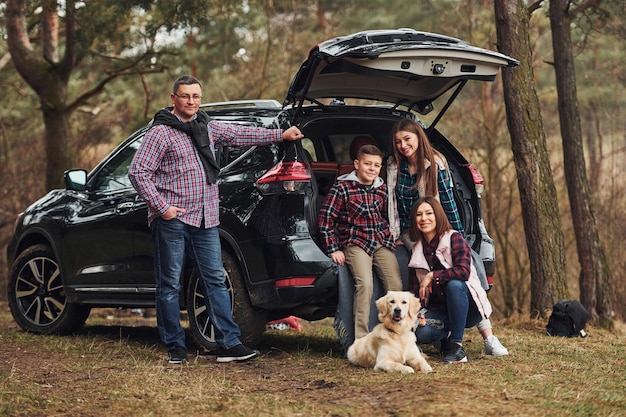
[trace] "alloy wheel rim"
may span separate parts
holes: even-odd
[[[48,326],[58,320],[66,307],[66,299],[58,264],[49,258],[45,257],[36,257],[29,260],[20,270],[15,283],[15,299],[20,312],[25,319],[37,326]]]

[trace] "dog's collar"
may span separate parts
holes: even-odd
[[[395,334],[399,334],[396,331],[388,327],[385,327],[385,329],[389,332]],[[415,333],[415,327],[411,327],[411,332]]]

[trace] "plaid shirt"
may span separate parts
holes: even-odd
[[[146,134],[129,168],[129,177],[139,196],[145,200],[148,206],[148,224],[161,215],[172,205],[185,209],[187,212],[179,214],[178,219],[191,226],[200,227],[203,221],[206,228],[217,226],[219,222],[219,190],[217,184],[209,184],[197,150],[190,136],[185,133],[166,125],[158,125],[150,128]],[[242,146],[255,145],[265,145],[282,140],[282,130],[251,127],[211,121],[207,124],[212,151],[215,152],[215,146],[228,145]]]
[[[372,255],[378,243],[390,249],[395,251],[395,244],[391,234],[387,220],[383,215],[387,209],[387,187],[379,177],[379,186],[367,186],[360,183],[355,174],[348,174],[338,178],[327,194],[318,218],[319,227],[323,246],[329,255],[336,251],[341,250],[351,243],[363,248],[368,255]]]
[[[439,248],[440,242],[439,238],[435,238],[429,243],[423,243],[415,247],[419,250],[421,246],[425,259],[428,264],[430,271],[433,271],[432,292],[429,301],[428,308],[434,310],[445,310],[446,302],[445,291],[446,283],[452,280],[468,281],[470,277],[472,261],[471,249],[464,237],[459,233],[455,232],[450,235],[450,246],[449,250],[452,261],[451,267],[447,269],[443,266],[437,255],[437,251],[448,250],[447,248]],[[415,294],[419,294],[419,284],[416,278],[412,277],[409,281],[409,290]]]
[[[401,229],[404,230],[409,227],[409,220],[411,207],[420,197],[418,189],[414,185],[417,180],[417,174],[410,174],[408,163],[404,158],[400,165],[400,169],[395,190]],[[437,176],[439,199],[448,219],[451,224],[452,228],[458,231],[465,237],[465,233],[456,204],[453,193],[451,180],[447,169],[438,169],[438,174]]]

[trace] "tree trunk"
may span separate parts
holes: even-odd
[[[48,190],[56,188],[64,188],[63,172],[68,169],[73,168],[75,153],[71,144],[68,128],[68,112],[63,108],[57,109],[43,108],[43,118],[45,126],[44,140],[47,158],[46,175],[46,187]]]
[[[512,148],[517,173],[527,248],[529,253],[531,276],[531,301],[530,310],[531,316],[546,318],[555,302],[567,296],[567,283],[565,278],[566,264],[564,241],[554,183],[547,148],[539,102],[533,82],[532,55],[529,32],[529,14],[523,0],[510,1],[494,0],[498,45],[500,52],[519,59],[521,65],[516,69],[503,69],[504,98],[507,111],[507,122],[511,136]]]
[[[328,28],[328,22],[326,18],[324,3],[322,0],[318,0],[317,3],[316,12],[317,18],[317,22],[319,29],[323,32],[327,30]]]
[[[25,4],[24,0],[13,0],[7,2],[6,20],[8,46],[16,69],[22,77],[39,96],[45,127],[46,169],[46,190],[63,187],[63,171],[73,166],[71,141],[68,132],[68,119],[70,112],[66,107],[68,75],[68,68],[71,68],[72,52],[68,42],[65,52],[65,56],[69,61],[60,62],[58,55],[58,25],[56,3],[52,2],[47,2],[41,17],[42,27],[41,56],[37,56],[29,40],[24,12]],[[67,31],[72,28],[68,24]],[[68,8],[73,3],[68,2]],[[65,36],[72,36],[67,32]]]
[[[576,83],[571,40],[569,8],[571,5],[569,0],[550,0],[549,11],[552,36],[559,114],[564,156],[564,171],[566,180],[580,266],[580,300],[592,316],[594,321],[604,327],[612,328],[613,324],[611,298],[610,300],[612,278],[600,240],[593,209],[590,190],[585,167],[580,118],[578,109]]]

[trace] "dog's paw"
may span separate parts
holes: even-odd
[[[429,373],[433,371],[432,367],[427,363],[423,364],[422,364],[418,370],[419,370],[424,373]]]
[[[415,370],[409,366],[404,366],[398,370],[402,373],[410,374],[415,373]]]
[[[415,373],[415,370],[411,367],[403,364],[397,363],[386,363],[384,364],[377,364],[373,369],[380,371],[392,372],[411,373]]]

